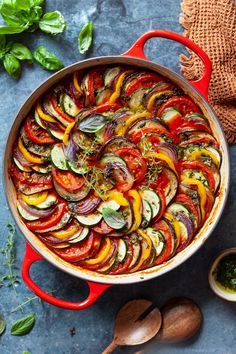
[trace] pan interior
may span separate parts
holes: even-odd
[[[196,89],[179,75],[167,68],[159,65],[153,62],[149,62],[145,60],[130,57],[114,56],[89,59],[69,66],[55,74],[41,84],[30,96],[22,106],[19,111],[10,131],[5,150],[4,161],[4,179],[6,196],[11,211],[20,229],[31,246],[48,261],[60,269],[74,276],[87,280],[103,283],[118,284],[133,283],[150,279],[163,274],[178,266],[194,254],[210,235],[219,220],[225,204],[228,192],[229,180],[229,157],[228,148],[222,128],[216,115],[207,102]],[[170,260],[160,265],[145,270],[130,274],[112,276],[100,274],[76,267],[71,264],[64,261],[47,248],[34,234],[29,231],[19,217],[16,207],[16,195],[14,186],[8,175],[8,164],[15,137],[18,133],[19,128],[21,123],[39,97],[49,89],[53,85],[61,80],[67,75],[73,73],[74,71],[91,69],[96,66],[116,65],[121,64],[130,65],[147,70],[151,70],[169,79],[176,84],[198,104],[202,110],[205,116],[209,119],[213,133],[220,144],[220,148],[222,155],[221,176],[222,176],[220,188],[210,215],[205,223],[189,246]]]

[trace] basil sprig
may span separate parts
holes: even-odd
[[[43,14],[43,10],[41,4],[42,6],[45,0],[16,0],[12,1],[6,0],[2,0],[0,4],[0,13],[7,25],[5,26],[0,26],[0,34],[11,34],[24,32],[26,30],[33,32],[39,27],[41,30],[47,33],[54,34],[60,33],[64,31],[66,27],[66,23],[64,18],[60,12],[56,11]]]
[[[22,336],[28,334],[33,328],[35,323],[36,315],[35,313],[31,313],[25,317],[20,319],[13,323],[12,327],[11,328],[11,334],[15,336]]]
[[[59,70],[63,68],[64,66],[62,62],[59,59],[54,53],[47,50],[45,46],[39,46],[35,52],[34,53],[34,58],[39,65],[44,69],[51,71]]]
[[[87,22],[89,23],[85,24],[81,31],[80,31],[78,39],[78,47],[81,54],[83,54],[91,47],[93,40],[93,23],[91,22]]]
[[[121,229],[125,226],[126,222],[124,217],[121,212],[116,211],[111,208],[103,208],[102,210],[102,214],[105,221],[109,226],[115,229]]]
[[[26,46],[21,43],[15,42],[16,43],[10,42],[7,43],[5,35],[0,35],[0,59],[2,59],[3,64],[6,71],[15,79],[19,79],[21,72],[21,65],[20,61],[25,61],[32,65],[33,62],[33,57],[31,51]]]
[[[82,131],[86,133],[94,133],[98,131],[104,127],[107,121],[107,118],[104,116],[100,114],[93,114],[95,115],[90,115],[90,116],[85,118],[80,122],[79,126],[79,130]]]
[[[6,323],[4,318],[0,313],[0,337],[4,332],[6,327]]]

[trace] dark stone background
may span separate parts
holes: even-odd
[[[235,331],[236,305],[217,298],[209,288],[207,277],[209,268],[214,258],[220,250],[236,245],[235,218],[235,199],[236,193],[234,181],[236,173],[233,163],[236,159],[236,147],[230,149],[232,161],[231,189],[227,205],[220,222],[208,242],[190,259],[170,273],[148,282],[124,286],[115,286],[105,292],[91,308],[80,312],[62,310],[36,300],[25,307],[24,311],[11,312],[17,305],[33,294],[29,291],[21,280],[15,294],[13,290],[5,285],[0,288],[0,311],[7,320],[7,330],[0,340],[0,354],[21,354],[23,350],[27,350],[32,354],[72,354],[81,353],[98,354],[108,344],[112,337],[113,325],[116,312],[127,301],[134,298],[146,298],[152,300],[159,306],[163,305],[168,298],[181,295],[191,297],[201,306],[204,317],[204,324],[200,335],[192,341],[172,346],[150,345],[145,346],[145,353],[178,354],[202,353],[207,354],[236,354],[236,335]],[[65,16],[69,26],[65,33],[54,38],[41,33],[25,34],[24,41],[32,50],[41,44],[45,44],[61,58],[66,66],[84,58],[77,50],[77,35],[83,24],[90,20],[94,22],[95,33],[93,49],[88,53],[87,57],[117,54],[125,52],[144,31],[159,28],[181,32],[182,30],[178,22],[180,3],[175,0],[147,0],[143,1],[125,0],[83,0],[51,1],[47,0],[47,10],[60,10]],[[9,129],[19,108],[27,97],[50,73],[42,70],[35,64],[30,67],[24,67],[21,80],[17,83],[7,75],[0,66],[0,121],[0,152],[2,156]],[[56,269],[46,262],[41,262],[33,267],[32,276],[46,291],[55,290],[59,297],[73,301],[82,299],[87,291],[83,282]],[[183,49],[181,45],[165,40],[151,39],[146,47],[146,52],[149,58],[179,72],[178,57]],[[10,335],[10,327],[13,321],[32,311],[37,313],[36,325],[32,332],[24,337],[14,337]],[[1,180],[0,232],[0,245],[4,245],[7,233],[6,224],[13,220],[7,207]],[[17,270],[19,275],[25,247],[23,237],[18,231],[16,242]],[[134,353],[138,348],[124,348],[117,351],[121,353]],[[75,327],[75,336],[70,336],[70,330]],[[0,266],[0,275],[4,274],[4,269]]]

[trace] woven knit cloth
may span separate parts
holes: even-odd
[[[212,62],[213,68],[209,91],[209,101],[211,105],[220,119],[229,144],[236,143],[236,7],[235,0],[183,0],[181,5],[182,9],[182,13],[180,17],[180,22],[185,29],[184,35],[192,40],[202,48],[209,56]],[[180,55],[181,70],[186,79],[195,79],[199,78],[202,72],[202,64],[196,55],[191,52],[188,58],[184,55]]]

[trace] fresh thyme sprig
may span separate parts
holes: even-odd
[[[11,310],[11,313],[19,311],[19,310],[23,312],[24,311],[24,307],[27,305],[32,303],[33,301],[38,300],[40,302],[42,302],[42,299],[35,295],[35,296],[30,297],[30,296],[25,298],[27,299],[22,303],[20,304],[16,307]],[[57,291],[55,290],[50,290],[52,291],[48,291],[47,294],[53,294]]]
[[[8,234],[6,239],[6,243],[5,247],[0,248],[0,253],[4,255],[4,263],[0,264],[1,267],[7,267],[9,272],[0,277],[0,285],[1,287],[5,281],[9,287],[10,286],[15,290],[16,286],[19,282],[18,275],[15,274],[14,270],[16,258],[15,256],[14,241],[16,229],[14,224],[10,223],[6,225],[8,229]]]
[[[147,173],[146,175],[147,179],[147,186],[149,187],[152,183],[156,181],[157,177],[160,173],[162,169],[161,168],[160,164],[156,161],[154,157],[151,156],[151,153],[148,158]],[[155,151],[152,144],[146,139],[143,139],[142,144],[142,153],[143,157],[144,157],[148,156],[146,155]]]

